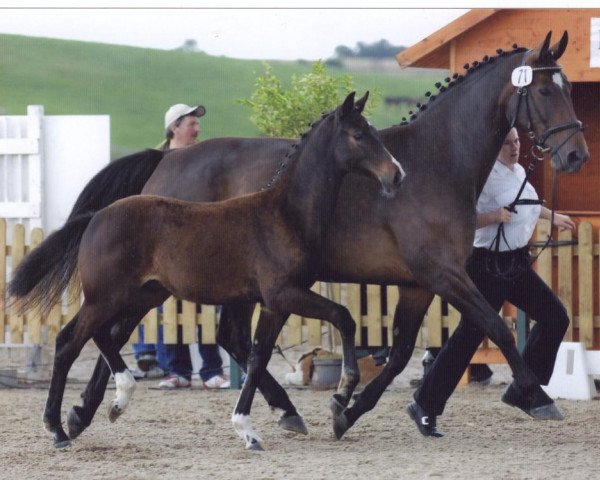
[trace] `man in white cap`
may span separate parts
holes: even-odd
[[[198,118],[204,116],[206,111],[203,105],[191,106],[183,104],[175,104],[169,108],[165,114],[164,122],[166,139],[161,148],[165,150],[187,147],[196,143],[200,130]]]
[[[142,341],[133,345],[136,359],[142,376],[150,378],[168,373],[168,376],[161,381],[158,386],[163,389],[173,389],[191,386],[192,363],[188,346],[180,344],[164,345],[162,338],[162,331],[159,330],[158,341],[157,345],[147,344]],[[159,148],[163,150],[169,150],[187,147],[196,143],[200,130],[198,118],[204,116],[206,111],[203,105],[191,106],[183,104],[177,104],[170,107],[165,114],[164,122],[166,139]],[[202,367],[199,373],[204,388],[229,388],[230,382],[223,374],[222,361],[218,345],[208,345],[198,344],[199,350],[202,361]]]

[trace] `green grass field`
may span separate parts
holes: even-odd
[[[202,121],[202,139],[225,136],[258,136],[258,131],[250,121],[251,109],[236,103],[237,99],[249,97],[254,89],[255,78],[263,72],[262,61],[246,60],[209,56],[205,54],[179,51],[170,51],[0,34],[0,112],[9,115],[25,115],[27,105],[37,104],[44,105],[46,115],[80,115],[109,114],[111,119],[111,141],[113,158],[148,147],[156,146],[163,138],[163,113],[173,103],[204,104],[208,113]],[[439,77],[392,74],[370,74],[354,73],[353,77],[358,93],[362,95],[365,90],[379,89],[382,100],[370,119],[378,129],[398,123],[408,108],[384,105],[383,98],[387,96],[407,96],[420,99]],[[309,63],[272,61],[273,72],[281,79],[289,79],[292,74],[300,75],[310,70]],[[339,70],[328,69],[333,75],[345,73]]]

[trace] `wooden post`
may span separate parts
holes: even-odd
[[[25,320],[27,325],[28,339],[28,343],[33,344],[41,344],[41,328],[42,322],[40,309],[37,308],[33,310],[25,313]],[[43,231],[39,228],[34,228],[31,233],[30,251],[37,247],[43,240]]]
[[[585,343],[586,348],[592,348],[593,344],[593,280],[592,276],[593,254],[592,227],[590,223],[584,222],[579,225],[578,265],[579,285],[579,341]]]
[[[182,301],[182,340],[184,344],[192,344],[196,343],[197,334],[196,336],[197,328],[197,316],[196,311],[197,307],[196,304],[188,301]]]
[[[178,343],[177,328],[178,321],[177,320],[177,308],[176,299],[171,295],[163,304],[162,322],[163,326],[163,340],[165,344],[174,344]]]
[[[558,247],[558,296],[565,307],[568,316],[571,321],[565,336],[565,340],[572,341],[573,335],[573,285],[572,281],[573,255],[573,247],[569,245]],[[559,241],[570,241],[572,237],[571,231],[566,230],[559,233]]]
[[[24,256],[25,250],[25,230],[23,224],[14,225],[11,249],[12,267],[14,272]],[[11,343],[23,343],[24,320],[23,315],[11,311],[9,319],[11,338]]]
[[[378,285],[371,285],[367,285],[367,314],[364,320],[367,326],[367,336],[368,346],[382,346],[382,330],[381,291],[381,287]]]

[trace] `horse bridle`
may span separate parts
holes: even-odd
[[[553,155],[558,154],[559,149],[577,133],[584,130],[582,122],[578,120],[551,127],[542,132],[541,136],[538,138],[533,129],[530,101],[530,97],[527,86],[517,87],[516,93],[518,97],[517,105],[515,113],[510,123],[510,129],[515,126],[523,99],[525,104],[527,115],[527,133],[529,137],[533,142],[531,149],[532,156],[538,160],[542,160],[544,152]],[[546,142],[550,136],[563,131],[572,129],[575,130],[561,144],[554,148],[547,147]],[[544,71],[559,72],[563,69],[561,65],[538,67],[531,67],[532,74],[538,71]],[[537,112],[539,112],[532,98],[531,103]]]
[[[527,115],[527,134],[533,143],[531,150],[532,159],[529,165],[524,179],[514,200],[505,208],[511,212],[516,213],[516,205],[531,205],[542,204],[542,200],[524,199],[519,199],[530,176],[539,162],[543,160],[543,154],[548,153],[552,156],[558,153],[561,147],[577,133],[583,130],[582,122],[578,120],[547,128],[539,138],[534,132],[530,104],[527,86],[517,87],[516,93],[518,97],[516,111],[510,123],[509,131],[515,126],[523,99],[525,104]],[[501,270],[496,254],[493,271],[489,261],[486,261],[486,270],[508,281],[517,277],[524,271],[521,267],[515,271],[516,263],[514,259],[506,270]],[[557,187],[557,176],[555,171],[552,186],[552,199],[550,225],[550,231],[546,240],[538,253],[530,261],[530,265],[534,263],[540,255],[550,244],[555,211],[554,211]],[[546,142],[550,136],[563,131],[572,129],[573,131],[561,144],[554,148],[546,146]],[[503,240],[508,245],[504,232],[503,223],[500,223],[495,237],[489,250],[494,253],[499,253],[500,241]],[[559,72],[563,69],[561,65],[537,67],[531,67],[532,74],[537,71],[548,71]],[[564,245],[577,243],[572,241],[557,243],[556,245]],[[539,112],[532,98],[531,102],[537,113]]]

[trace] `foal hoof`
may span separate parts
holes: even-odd
[[[73,439],[77,438],[87,427],[88,425],[85,424],[78,412],[82,410],[82,408],[78,406],[73,406],[67,415],[67,419],[68,433],[70,438]]]
[[[63,427],[57,427],[53,433],[53,443],[54,447],[60,449],[68,447],[71,445],[71,441],[62,428]]]
[[[111,423],[114,423],[124,411],[119,405],[113,402],[112,401],[108,408],[108,418]]]
[[[253,439],[247,443],[246,446],[246,450],[255,451],[264,451],[264,450],[260,442],[256,439]]]
[[[333,428],[335,437],[339,440],[345,433],[350,427],[348,420],[344,412],[345,408],[334,396],[330,401],[330,408],[332,412],[333,418]]]
[[[278,425],[285,430],[290,431],[296,433],[307,435],[308,431],[302,416],[298,415],[293,415],[291,416],[281,417],[278,421]]]

